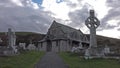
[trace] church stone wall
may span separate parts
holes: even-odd
[[[60,42],[60,51],[65,51],[66,49],[66,42],[62,40]]]
[[[42,45],[40,42],[38,45],[38,50],[41,51],[46,51],[46,47],[47,43],[46,42],[42,42]]]
[[[67,51],[68,47],[67,46],[67,41],[61,40],[60,43],[60,51]]]
[[[64,40],[60,40],[58,46],[55,40],[54,42],[53,40],[52,45],[52,50],[51,51],[55,52],[59,52],[60,50],[60,52],[64,51],[62,52],[66,51],[70,51],[71,49],[70,45],[69,45],[68,41]]]
[[[54,52],[58,52],[58,46],[56,45],[56,41],[53,41],[52,44],[52,51]]]
[[[54,52],[59,52],[60,50],[60,52],[64,51],[62,52],[69,51],[71,50],[71,46],[69,45],[68,41],[64,40],[60,40],[58,46],[56,41],[52,41],[52,46],[51,51]],[[38,45],[38,51],[46,51],[47,49],[47,42],[42,42],[42,45],[40,42]]]
[[[71,51],[71,47],[72,48],[68,42],[67,40],[67,44],[66,48],[67,46],[67,51]]]

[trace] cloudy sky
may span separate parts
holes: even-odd
[[[120,4],[120,0],[0,0],[0,32],[7,31],[7,28],[11,28],[15,31],[29,31],[42,33],[46,33],[47,31],[47,30],[52,23],[53,20],[55,20],[60,23],[70,26],[74,28],[79,29],[85,33],[89,33],[89,29],[84,24],[86,19],[89,15],[89,13],[88,13],[90,9],[94,9],[96,17],[100,20],[101,25],[97,28],[97,34],[100,35],[116,38],[120,38]]]

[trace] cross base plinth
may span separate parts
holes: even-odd
[[[92,47],[87,49],[86,49],[84,57],[86,59],[99,58],[103,58],[105,56],[104,53],[104,48]]]

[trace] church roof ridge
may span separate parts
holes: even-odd
[[[82,32],[80,29],[78,30],[72,27],[69,26],[67,25],[62,24],[55,21],[54,19],[53,24],[54,24],[60,27],[64,31],[64,33],[68,33],[68,32],[76,32],[76,31],[79,31]],[[67,30],[70,30],[70,31],[67,31]],[[67,32],[66,31],[67,31]]]

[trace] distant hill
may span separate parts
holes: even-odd
[[[119,53],[118,52],[120,53],[120,39],[112,38],[103,36],[97,35],[97,41],[98,47],[105,47],[107,44],[108,48],[109,46],[111,50],[112,51]],[[86,35],[89,40],[90,40],[90,37],[87,33]]]
[[[34,34],[41,34],[41,33],[29,32],[15,32],[16,35],[23,35]],[[0,32],[0,34],[6,34],[8,32]],[[44,35],[44,34],[43,33],[43,35]]]
[[[23,42],[27,43],[27,45],[31,42],[35,43],[36,42],[40,41],[41,40],[45,37],[45,34],[36,33],[30,32],[16,32],[17,40],[16,44],[17,43],[18,46],[18,43]]]
[[[44,34],[32,32],[15,32],[16,35],[24,35],[35,34],[40,35],[38,34],[43,35],[44,35]]]
[[[120,39],[107,37],[103,36],[97,35],[98,44],[101,44],[105,43],[110,45],[110,42],[112,46],[112,44],[115,45],[120,45]],[[103,43],[101,43],[101,42],[102,42]]]
[[[97,36],[97,42],[99,46],[103,46],[108,45],[106,46],[110,47],[110,50],[120,54],[120,39],[113,38],[101,36]]]
[[[16,36],[16,42],[17,46],[20,42],[22,43],[26,43],[27,45],[31,42],[29,41],[36,42],[42,40],[45,36],[45,34],[36,33],[32,32],[15,32]],[[6,38],[7,40],[6,34],[8,34],[4,32],[0,32],[0,39],[1,37],[3,41],[7,42],[7,41]],[[7,45],[7,43],[6,43],[2,45]],[[4,36],[5,36],[5,37],[4,38]],[[4,39],[5,39],[5,40],[4,41]]]

